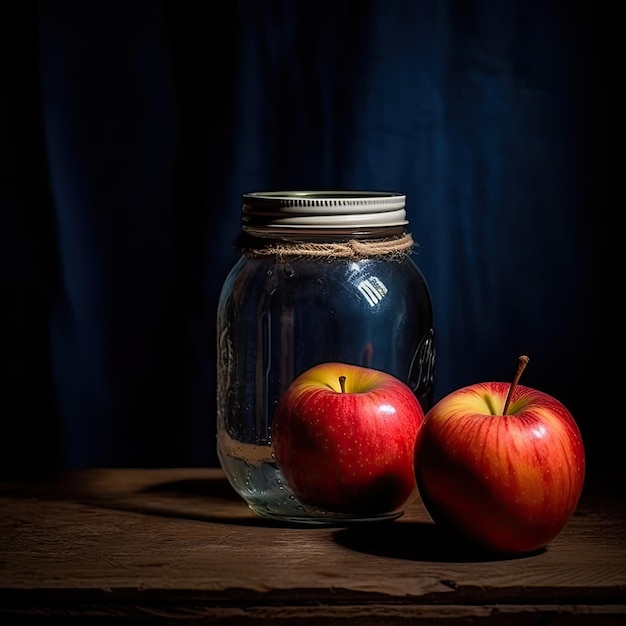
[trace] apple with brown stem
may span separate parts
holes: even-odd
[[[522,355],[513,383],[487,382],[474,384],[452,392],[440,400],[428,411],[416,440],[415,453],[415,473],[418,489],[426,509],[433,521],[472,543],[490,551],[513,554],[529,553],[544,547],[561,532],[577,507],[585,479],[585,454],[581,433],[570,411],[559,401],[547,393],[517,384],[529,358]]]
[[[343,363],[331,362],[317,365],[299,375],[281,396],[272,425],[272,444],[277,464],[289,486],[302,503],[333,512],[365,516],[385,514],[401,507],[416,489],[413,465],[413,453],[416,436],[424,418],[423,410],[409,386],[390,374],[379,370]]]

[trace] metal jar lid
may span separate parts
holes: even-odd
[[[401,227],[407,224],[405,208],[406,195],[392,192],[368,191],[331,190],[329,191],[279,191],[247,193],[243,195],[242,220],[242,227],[244,231],[252,233],[278,233],[352,230],[361,228],[372,229],[394,227]]]

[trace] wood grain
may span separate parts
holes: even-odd
[[[622,498],[585,492],[578,509],[562,533],[544,551],[518,559],[499,559],[471,552],[437,529],[430,521],[418,497],[413,500],[402,518],[392,523],[356,528],[305,528],[280,524],[256,517],[238,497],[218,469],[117,470],[92,469],[35,477],[5,477],[0,483],[0,611],[16,619],[35,620],[53,615],[86,618],[101,616],[123,620],[143,619],[232,623],[330,623],[394,623],[408,620],[420,623],[476,623],[497,617],[498,623],[551,624],[626,624],[626,507]]]

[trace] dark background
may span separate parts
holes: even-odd
[[[621,75],[613,56],[620,42],[612,35],[617,18],[604,3],[533,1],[377,1],[273,0],[84,2],[59,0],[5,4],[0,8],[0,163],[1,309],[0,465],[5,467],[164,466],[215,466],[215,311],[222,282],[235,261],[242,192],[302,188],[376,189],[406,193],[410,231],[419,245],[415,259],[428,280],[435,308],[437,359],[436,397],[475,381],[511,379],[520,353],[531,357],[522,382],[556,396],[571,409],[583,432],[590,470],[620,467],[620,354],[621,337],[616,314],[617,273],[615,212],[621,211],[613,156]]]

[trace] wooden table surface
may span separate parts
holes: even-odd
[[[560,624],[626,625],[626,507],[622,498],[604,488],[594,492],[586,486],[578,509],[562,533],[542,552],[516,559],[495,559],[466,552],[433,526],[418,499],[414,499],[403,517],[389,524],[355,528],[306,528],[280,525],[255,516],[232,490],[219,469],[114,470],[71,470],[46,476],[0,478],[0,624],[34,623],[52,616],[87,623],[109,617],[120,623],[269,624],[454,624]]]

